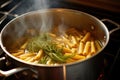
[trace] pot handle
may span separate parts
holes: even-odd
[[[18,72],[23,71],[29,69],[30,70],[36,74],[37,74],[37,71],[31,68],[25,67],[17,67],[19,68],[15,68],[7,71],[4,71],[0,69],[0,76],[4,76],[7,77]],[[5,57],[1,57],[0,60],[0,61],[5,60]]]
[[[33,68],[23,67],[19,67],[6,71],[0,70],[0,76],[4,76],[7,77],[18,72],[23,71],[28,69],[32,71],[36,74],[37,74],[37,71],[32,69]]]
[[[18,67],[20,68],[16,68],[6,71],[4,71],[0,70],[0,76],[4,76],[7,77],[18,72],[22,71],[27,69],[28,68],[24,68]]]
[[[101,19],[102,22],[108,22],[115,25],[117,28],[113,29],[109,31],[110,34],[114,32],[115,31],[120,29],[120,24],[117,23],[109,19]]]
[[[1,57],[0,60],[0,61],[5,60],[5,57]]]

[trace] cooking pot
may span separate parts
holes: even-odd
[[[22,70],[29,69],[35,72],[40,80],[83,80],[97,80],[104,66],[103,61],[103,54],[102,52],[108,43],[109,41],[109,32],[107,28],[102,21],[91,15],[84,12],[68,9],[54,8],[56,9],[50,9],[34,11],[26,13],[12,20],[7,24],[5,26],[2,30],[0,36],[0,43],[1,47],[6,54],[6,58],[18,67],[16,68],[8,71],[4,71],[0,70],[1,76],[8,76]],[[72,27],[77,29],[80,30],[86,30],[91,32],[94,37],[98,39],[100,42],[102,46],[101,50],[99,51],[94,55],[84,60],[71,63],[56,65],[49,65],[39,64],[29,63],[19,59],[11,55],[10,51],[13,51],[19,48],[26,40],[39,33],[41,28],[43,25],[47,27],[45,28],[49,28],[50,25],[56,27],[67,29]],[[47,14],[49,17],[48,21],[44,22],[43,23],[43,19],[42,19],[45,14]],[[52,22],[52,24],[48,25],[49,22]],[[118,27],[115,29],[119,29]]]

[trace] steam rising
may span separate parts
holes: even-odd
[[[45,32],[49,32],[51,30],[52,22],[52,15],[51,15],[47,13],[43,14],[41,14],[41,27],[40,32],[44,33]],[[35,3],[34,7],[37,9],[38,8],[47,10],[49,8],[49,4],[48,0],[36,0],[34,1]]]
[[[30,34],[32,36],[37,35],[35,34],[39,32],[42,33],[50,32],[52,29],[53,26],[54,28],[53,23],[53,15],[50,13],[46,13],[44,12],[48,12],[44,10],[48,10],[50,6],[49,2],[47,1],[49,0],[24,0],[23,4],[25,5],[19,8],[23,8],[22,9],[17,11],[21,11],[25,12],[23,14],[28,12],[35,11],[39,11],[39,10],[41,11],[39,15],[37,13],[37,15],[33,15],[33,16],[29,18],[29,21],[27,17],[27,20],[26,17],[20,17],[19,22],[15,23],[16,29],[15,27],[15,32],[17,32],[17,35],[20,37],[24,35],[25,33],[26,35],[26,30],[28,30],[28,33],[27,31],[28,36]],[[59,17],[61,20],[58,25],[59,32],[63,34],[64,34],[64,31],[66,27],[65,27],[66,25],[64,23],[64,17],[62,18],[63,17]],[[29,31],[28,28],[29,26],[30,30]],[[37,18],[35,17],[37,16]],[[22,25],[22,29],[21,27]],[[36,30],[38,31],[35,31]]]
[[[49,4],[48,0],[34,0],[34,6],[33,4],[34,9],[48,9],[49,8]]]
[[[45,33],[45,32],[49,32],[51,30],[52,26],[52,15],[50,15],[46,13],[45,14],[41,14],[41,20],[42,18],[41,22],[42,26],[41,24],[41,28],[40,32]]]
[[[48,1],[49,0],[26,0],[23,2],[24,6],[20,11],[23,12],[27,12],[39,10],[43,10],[44,8],[44,11],[48,9],[49,9],[49,5],[50,5]],[[38,26],[39,25],[35,23],[35,19],[30,19],[30,24],[34,25],[34,27],[40,27],[40,32],[45,33],[45,32],[49,32],[51,30],[52,24],[52,15],[47,13],[42,13],[44,14],[39,13],[41,14],[37,17],[41,18],[40,23],[42,23]],[[23,17],[20,22],[21,25],[24,26],[24,29],[22,29],[21,33],[20,31],[21,36],[24,31],[25,28],[26,29],[27,24],[25,23],[25,19]],[[18,25],[17,23],[16,26]]]

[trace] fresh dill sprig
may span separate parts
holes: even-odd
[[[41,49],[42,49],[51,42],[51,38],[47,35],[49,34],[40,34],[40,35],[33,38],[28,42],[27,47],[26,47],[28,51],[33,52],[37,52]]]
[[[53,42],[51,37],[47,34],[42,34],[38,36],[29,41],[27,45],[27,50],[31,52],[38,52],[41,48],[45,54],[43,54],[49,56],[52,60],[56,62],[64,63],[67,61],[65,60],[69,58],[73,56],[64,56],[63,51],[63,49],[62,48],[58,48],[57,46],[58,45]],[[42,58],[41,62],[44,63],[46,62],[45,58],[46,59],[48,58],[46,57],[44,58]]]

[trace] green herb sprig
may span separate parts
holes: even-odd
[[[58,45],[53,42],[51,37],[47,34],[40,34],[40,35],[34,38],[28,42],[27,46],[27,50],[31,52],[37,52],[41,49],[43,49],[43,51],[45,54],[43,55],[46,55],[50,57],[53,61],[61,63],[65,63],[66,62],[66,58],[67,59],[73,56],[74,55],[68,56],[64,56],[62,52],[63,52],[63,49],[62,48],[58,48],[57,46]],[[43,58],[42,58],[40,62],[46,63],[46,61],[48,58],[49,57],[45,57]]]

